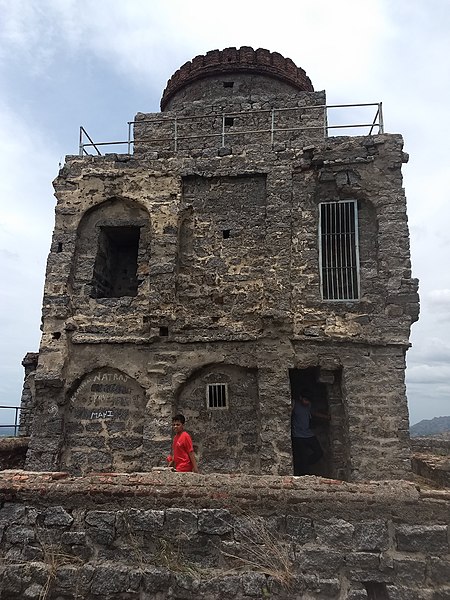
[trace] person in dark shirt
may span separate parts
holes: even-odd
[[[323,451],[317,438],[311,429],[311,416],[329,420],[329,415],[317,412],[311,413],[311,401],[301,393],[295,400],[292,408],[291,421],[291,432],[294,470],[294,476],[300,476],[309,474],[309,467],[319,461],[323,455]]]

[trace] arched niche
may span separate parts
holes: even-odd
[[[147,210],[135,202],[124,198],[112,198],[90,209],[82,218],[78,226],[74,265],[71,281],[74,294],[96,298],[114,298],[138,295],[140,285],[148,273],[148,266],[150,255],[150,219]]]
[[[62,468],[74,473],[79,474],[95,471],[110,471],[129,472],[142,470],[142,448],[145,407],[145,390],[132,378],[117,369],[105,367],[86,374],[70,392],[65,411],[65,438],[61,462]]]
[[[180,412],[186,416],[186,430],[191,433],[201,472],[231,473],[235,472],[256,474],[260,472],[260,417],[258,388],[256,371],[233,365],[212,364],[195,371],[177,393],[174,414]]]

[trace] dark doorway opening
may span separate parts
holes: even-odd
[[[137,270],[137,263],[140,234],[140,228],[136,226],[104,226],[100,228],[97,251],[94,267],[91,297],[96,298],[116,298],[126,296],[136,296],[138,287]]]
[[[311,367],[303,369],[289,369],[292,399],[294,400],[301,393],[311,400],[311,412],[319,412],[329,415],[330,420],[312,419],[311,428],[318,439],[324,454],[320,461],[311,467],[310,474],[344,480],[349,480],[350,467],[348,433],[348,424],[342,394],[342,369],[329,370],[318,367]]]
[[[317,366],[304,369],[290,369],[289,372],[291,388],[291,393],[293,402],[301,395],[307,397],[311,403],[311,413],[318,412],[329,415],[328,399],[326,385],[319,381],[320,370]],[[316,464],[309,466],[309,474],[327,477],[331,477],[330,451],[329,434],[329,423],[326,419],[311,418],[311,428],[314,434],[317,438],[323,451],[323,456]]]

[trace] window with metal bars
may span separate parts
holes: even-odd
[[[206,394],[207,396],[207,409],[223,409],[228,408],[228,397],[227,399],[228,392],[226,383],[214,383],[210,384],[207,384]]]
[[[358,232],[358,216],[357,203],[354,199],[336,202],[325,202],[319,204],[319,255],[322,298],[326,300],[355,300],[359,298],[359,255]]]

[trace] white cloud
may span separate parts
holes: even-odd
[[[0,139],[0,154],[2,158],[2,173],[0,179],[0,268],[2,275],[0,323],[1,327],[0,372],[0,395],[2,404],[15,404],[20,398],[20,383],[23,378],[21,360],[26,352],[38,350],[40,313],[45,265],[53,224],[53,211],[54,201],[51,181],[58,170],[54,151],[44,145],[39,133],[26,127],[20,117],[4,105],[0,105],[0,129],[3,135]]]
[[[8,349],[12,339],[15,356],[6,353],[7,376],[0,376],[0,386],[20,392],[20,358],[25,351],[36,348],[43,276],[53,224],[52,182],[62,150],[72,153],[73,147],[56,125],[50,132],[43,131],[44,116],[59,110],[60,124],[68,97],[73,99],[66,116],[73,120],[72,110],[94,122],[102,117],[114,137],[117,117],[107,112],[119,90],[124,93],[129,116],[140,110],[148,110],[147,97],[152,95],[153,106],[171,74],[186,61],[211,49],[245,45],[282,52],[306,70],[316,89],[326,88],[329,102],[362,102],[383,100],[386,126],[389,132],[402,131],[411,160],[404,169],[410,226],[414,274],[421,279],[422,312],[420,321],[413,326],[413,347],[408,353],[408,391],[413,414],[423,411],[423,398],[436,415],[447,409],[445,382],[449,375],[444,363],[449,358],[450,320],[449,302],[450,278],[450,239],[447,232],[450,215],[450,195],[446,183],[448,163],[446,142],[450,133],[450,123],[446,114],[450,98],[450,72],[444,65],[450,50],[448,0],[371,1],[351,0],[281,0],[275,5],[267,0],[230,1],[223,5],[204,0],[152,0],[0,0],[0,151],[2,156],[0,190],[2,203],[0,265],[5,275],[2,333]],[[99,83],[94,96],[85,95],[86,78]],[[53,91],[42,99],[35,89],[46,90],[46,86]],[[138,100],[136,90],[143,90]]]
[[[428,298],[430,302],[435,305],[442,305],[446,307],[450,308],[450,289],[436,289],[428,292]]]

